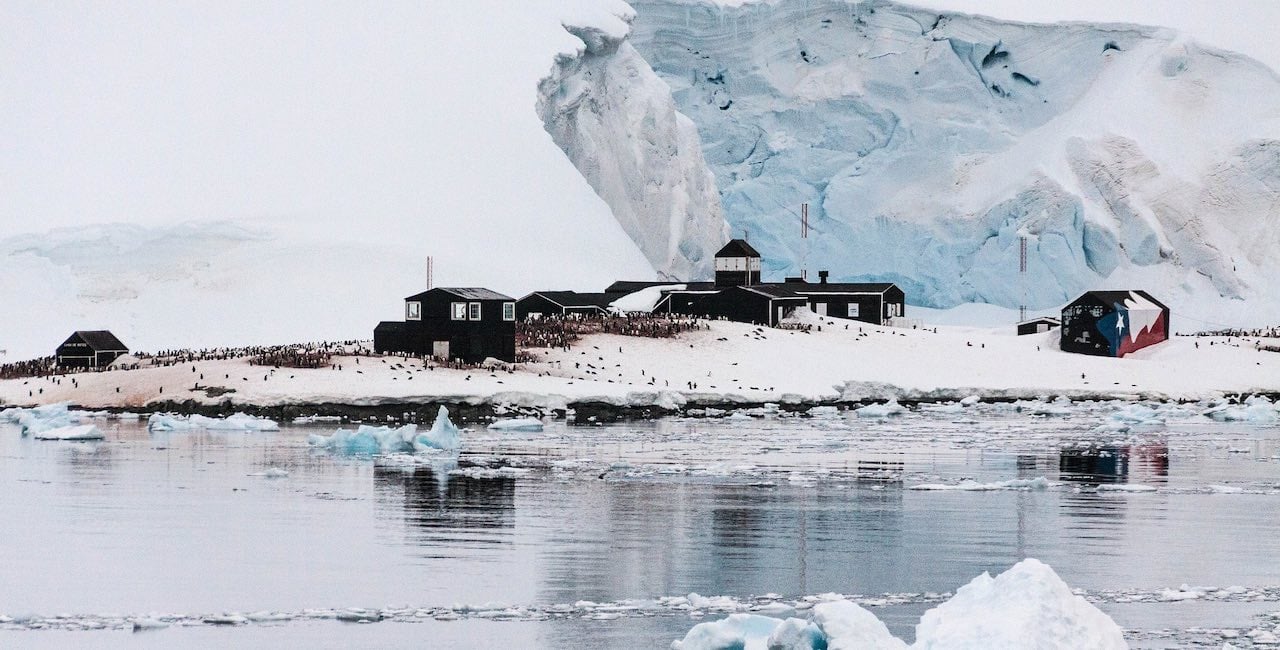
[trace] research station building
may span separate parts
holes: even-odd
[[[746,240],[733,239],[715,255],[715,282],[686,283],[684,288],[667,290],[653,311],[755,323],[773,326],[801,307],[807,307],[819,315],[883,325],[905,316],[905,293],[894,283],[832,283],[828,271],[819,271],[817,284],[800,277],[788,277],[782,283],[761,281],[761,256]],[[620,282],[611,286],[609,291],[632,290],[664,284],[659,282],[648,283]]]
[[[57,365],[61,367],[74,368],[105,368],[118,358],[130,351],[112,332],[105,330],[95,330],[93,331],[76,331],[57,347],[55,354]]]
[[[513,298],[485,288],[436,288],[404,298],[404,321],[383,321],[374,330],[374,349],[380,353],[403,353],[476,363],[492,358],[510,362],[515,362],[515,336],[516,302]]]
[[[1060,348],[1067,352],[1120,358],[1130,353],[1169,339],[1170,309],[1143,290],[1124,291],[1088,291],[1064,307],[1061,313]]]

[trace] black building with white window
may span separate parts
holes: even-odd
[[[490,358],[511,362],[515,361],[515,336],[516,302],[514,298],[483,288],[437,288],[404,298],[405,321],[382,321],[374,330],[374,348],[378,353],[398,352],[478,363]]]
[[[770,325],[775,325],[799,307],[807,307],[819,315],[860,321],[878,325],[890,324],[893,318],[905,317],[905,293],[894,283],[830,283],[828,271],[819,271],[819,282],[811,283],[799,277],[786,278],[782,283],[762,283],[760,254],[744,240],[734,239],[715,255],[716,278],[714,282],[685,283],[684,288],[664,291],[664,296],[656,305],[654,311]],[[656,282],[616,282],[605,291],[616,294],[669,283]]]
[[[76,331],[57,348],[55,353],[57,364],[62,367],[89,368],[101,368],[106,367],[117,358],[128,353],[129,349],[110,331],[99,330],[97,331]]]

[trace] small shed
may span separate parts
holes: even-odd
[[[405,321],[383,321],[374,329],[374,348],[378,353],[397,352],[477,363],[491,357],[510,362],[515,361],[515,336],[516,302],[513,298],[485,288],[436,288],[404,298]]]
[[[531,317],[536,318],[545,315],[564,315],[569,314],[592,315],[605,315],[611,302],[619,298],[620,294],[602,293],[581,293],[574,291],[540,291],[531,293],[520,299],[516,304],[517,319],[525,320]]]
[[[1046,316],[1030,319],[1017,323],[1016,327],[1018,335],[1025,335],[1048,332],[1052,329],[1060,326],[1060,321],[1056,318]]]
[[[1067,352],[1120,358],[1135,351],[1168,339],[1170,328],[1170,309],[1143,290],[1123,291],[1088,291],[1062,309],[1061,316],[1060,348]]]
[[[104,368],[118,357],[128,353],[129,349],[112,333],[106,330],[95,330],[93,331],[76,331],[57,348],[55,354],[57,364],[62,367],[75,368]]]

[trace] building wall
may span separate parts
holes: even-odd
[[[433,355],[435,347],[434,342],[448,341],[450,357],[473,363],[480,362],[489,357],[511,362],[515,361],[515,321],[503,320],[503,303],[517,301],[491,300],[466,300],[437,289],[420,296],[422,321],[405,321],[403,330],[399,333],[388,331],[381,334],[375,329],[375,350],[383,352],[401,352],[423,355]],[[452,320],[453,303],[467,303],[468,318],[464,320]],[[480,320],[470,320],[470,303],[480,303]]]
[[[560,314],[565,311],[562,307],[540,295],[534,294],[518,300],[516,306],[516,315],[518,320],[524,320],[528,318],[530,314],[537,313],[545,315]]]

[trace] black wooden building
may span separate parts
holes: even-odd
[[[780,285],[765,285],[697,288],[668,291],[655,306],[654,312],[710,318],[721,318],[734,321],[773,326],[799,308],[807,306],[807,300]]]
[[[404,298],[405,321],[382,321],[374,330],[374,348],[378,353],[399,352],[477,363],[489,358],[511,362],[515,361],[515,336],[516,302],[513,298],[484,288],[436,288]]]
[[[94,331],[76,331],[57,348],[55,354],[57,364],[62,367],[95,368],[106,367],[117,358],[129,352],[128,348],[113,334],[105,329]]]
[[[1124,291],[1088,291],[1062,309],[1061,316],[1060,347],[1063,351],[1101,356],[1122,357],[1132,352],[1168,339],[1170,328],[1170,309],[1143,290]]]
[[[819,282],[811,283],[799,277],[791,277],[780,283],[762,283],[760,254],[745,241],[734,239],[715,255],[716,278],[714,282],[687,283],[683,289],[668,290],[655,307],[655,311],[771,325],[790,315],[797,307],[807,307],[819,315],[860,321],[880,325],[905,315],[905,293],[893,283],[831,283],[827,271],[818,272]],[[609,292],[623,293],[663,284],[659,282],[618,282],[610,286]]]
[[[516,304],[517,318],[521,320],[546,315],[565,315],[569,314],[590,315],[602,315],[608,313],[610,303],[619,298],[620,294],[602,293],[583,293],[572,291],[540,291],[531,293],[518,300]]]

